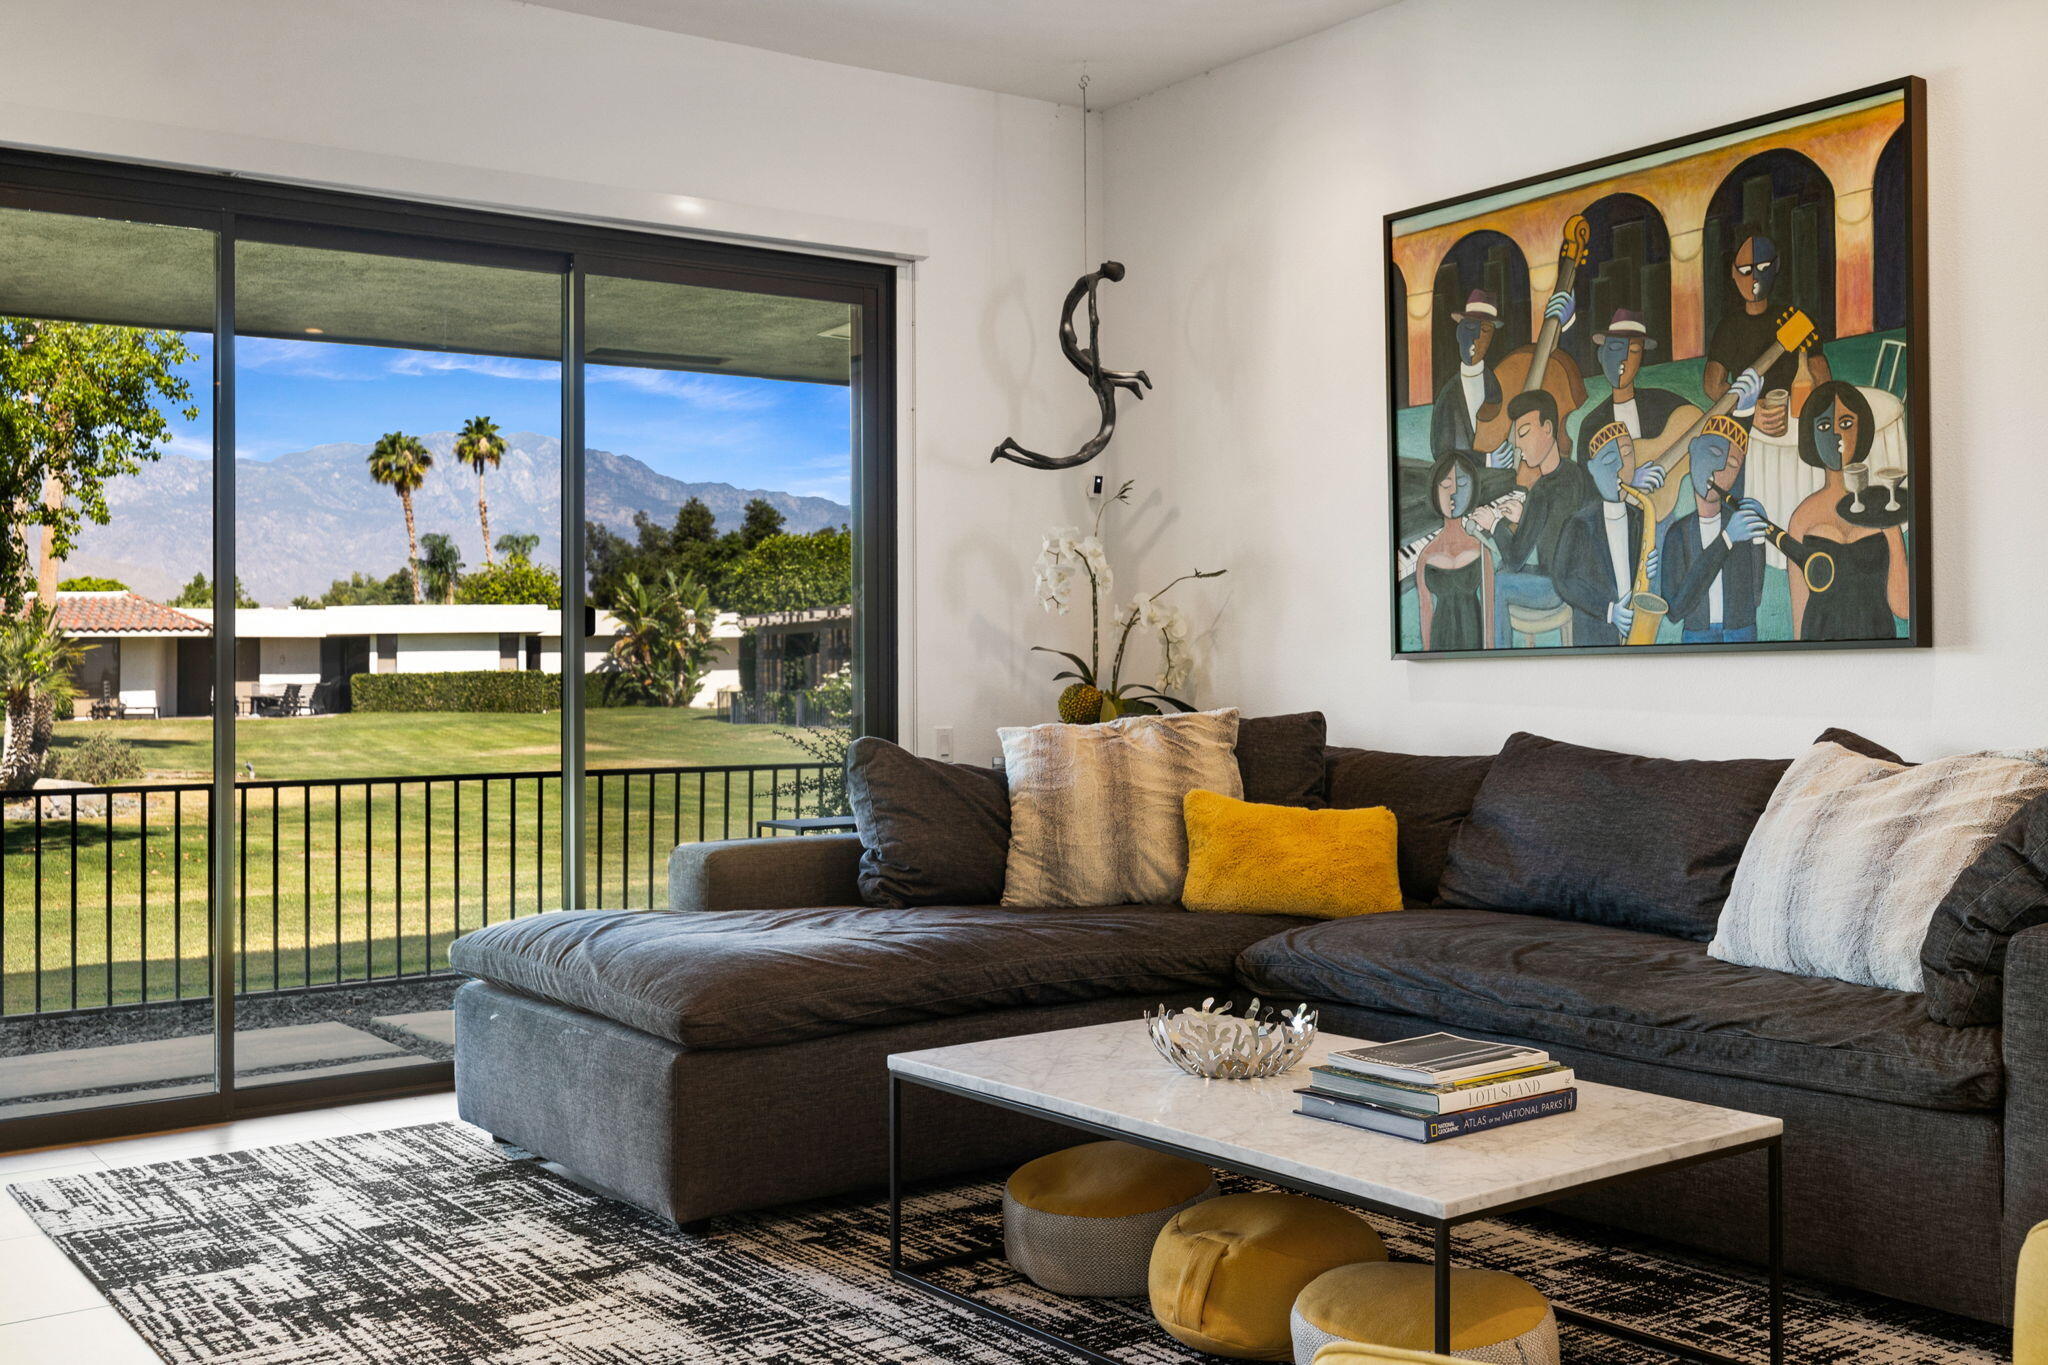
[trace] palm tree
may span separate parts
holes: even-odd
[[[670,572],[652,584],[629,572],[621,582],[609,610],[619,625],[610,649],[606,668],[621,675],[630,689],[644,699],[665,706],[686,706],[697,691],[714,652],[713,631],[716,613],[706,590],[690,576]]]
[[[478,505],[486,568],[493,564],[484,476],[487,469],[498,467],[508,447],[494,422],[486,416],[478,416],[469,420],[454,443],[453,452],[456,458],[468,464],[475,470],[478,480]]]
[[[422,550],[421,571],[425,580],[425,589],[428,594],[447,603],[453,603],[455,592],[463,565],[459,549],[451,537],[442,533],[429,533],[419,538]]]
[[[413,580],[414,603],[424,603],[412,494],[422,485],[434,459],[419,438],[400,432],[391,432],[381,437],[368,456],[369,473],[376,483],[393,488],[402,503],[408,543],[408,560]]]
[[[498,552],[506,554],[509,560],[520,561],[530,559],[540,542],[540,535],[532,533],[508,533],[500,534],[494,545]]]
[[[0,791],[29,790],[42,773],[57,710],[75,698],[74,673],[84,651],[57,628],[52,609],[37,605],[18,617],[0,623],[0,703],[4,703],[5,729],[0,734]]]

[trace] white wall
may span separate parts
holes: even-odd
[[[174,715],[177,704],[176,687],[176,640],[161,638],[129,638],[105,641],[109,645],[117,645],[120,652],[120,701],[129,706],[158,707],[161,715]],[[87,714],[82,704],[77,714]]]
[[[622,205],[775,237],[866,247],[921,248],[926,258],[906,270],[903,565],[906,660],[906,736],[924,742],[933,724],[957,726],[962,757],[988,753],[994,725],[1046,715],[1045,671],[1021,653],[1037,529],[1080,512],[1058,505],[1078,484],[986,460],[1006,433],[1040,449],[1065,447],[1093,428],[1092,401],[1056,349],[1057,302],[1081,266],[1077,112],[1044,103],[837,66],[494,0],[10,0],[0,18],[8,85],[0,94],[0,141],[229,168],[321,182],[618,217]]]
[[[397,673],[469,671],[497,671],[500,667],[499,641],[496,635],[458,634],[402,634],[397,637]]]
[[[316,638],[260,637],[259,654],[260,687],[266,691],[274,691],[294,683],[310,688],[322,682],[321,667],[322,641]]]
[[[1829,723],[1847,724],[1915,757],[1961,748],[2048,743],[2041,680],[2048,665],[2048,614],[2036,589],[2048,560],[2032,399],[2042,386],[2036,346],[2002,343],[2017,321],[2048,315],[2048,273],[2039,268],[2038,225],[2048,218],[2048,123],[2039,110],[2040,56],[2048,47],[2048,5],[1986,0],[1819,0],[1668,5],[1626,0],[1414,0],[1114,109],[1105,114],[1107,249],[1131,268],[1105,318],[1112,364],[1147,366],[1159,388],[1118,435],[1117,470],[1165,488],[1172,514],[1145,556],[1146,578],[1162,579],[1196,561],[1232,569],[1205,697],[1262,712],[1322,707],[1338,739],[1435,752],[1486,752],[1519,727],[1583,742],[1671,755],[1789,754]],[[1928,79],[1936,648],[1926,651],[1397,662],[1388,658],[1383,214],[1911,73]]]

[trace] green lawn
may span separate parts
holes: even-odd
[[[385,713],[236,721],[236,763],[250,762],[260,780],[560,770],[561,715]],[[728,724],[706,709],[608,708],[587,711],[586,767],[600,768],[789,762],[805,758],[778,726]],[[152,780],[205,782],[212,772],[211,721],[204,717],[157,721],[73,722],[58,726],[56,744],[60,749],[98,733],[111,733],[133,745]]]
[[[558,771],[559,716],[389,714],[237,722],[237,746],[259,777],[239,789],[235,887],[241,914],[235,935],[244,985],[254,990],[422,971],[443,966],[449,940],[480,923],[561,906],[559,847],[560,782],[555,776],[274,789],[274,781]],[[43,819],[40,840],[27,802],[9,806],[0,858],[0,1001],[9,1014],[205,993],[208,976],[206,792],[164,792],[105,808],[87,802],[74,830],[65,805]],[[590,712],[589,767],[637,770],[587,777],[585,787],[586,905],[636,909],[666,903],[666,855],[677,841],[752,835],[755,820],[795,812],[795,773],[671,774],[641,769],[810,762],[776,727],[729,725],[704,712],[622,709]],[[144,765],[158,781],[199,781],[207,774],[206,720],[62,725],[60,746],[109,724],[144,751]],[[815,810],[816,793],[802,794],[803,813]]]

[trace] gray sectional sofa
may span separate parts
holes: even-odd
[[[671,913],[572,911],[490,926],[455,943],[452,964],[475,979],[457,993],[457,1084],[461,1116],[508,1142],[554,1160],[586,1183],[676,1223],[877,1185],[886,1172],[884,1057],[895,1051],[1135,1017],[1146,1005],[1232,992],[1316,1003],[1327,1029],[1381,1039],[1439,1028],[1540,1044],[1590,1079],[1779,1116],[1786,1120],[1787,1265],[1795,1272],[1987,1320],[2008,1317],[2012,1262],[2026,1229],[2048,1215],[2048,929],[2009,915],[1996,945],[2004,1006],[1995,1024],[1936,1023],[1921,996],[1732,965],[1709,957],[1700,936],[1671,931],[1698,902],[1677,894],[1652,906],[1661,929],[1601,923],[1597,900],[1572,893],[1565,914],[1432,903],[1476,879],[1450,852],[1496,766],[1490,758],[1441,759],[1330,749],[1303,804],[1388,804],[1400,818],[1405,911],[1333,921],[1190,913],[1172,905],[1050,910],[978,905],[873,906],[877,847],[853,836],[683,845],[671,857]],[[1761,1156],[1615,1185],[1558,1206],[1577,1215],[1753,1260],[1764,1248]],[[1070,1132],[913,1088],[921,1160],[913,1179],[1001,1166],[1073,1140]],[[1519,829],[1514,835],[1566,866],[1575,856],[1572,832]],[[1670,855],[1681,879],[1712,863],[1695,848]],[[1620,873],[1624,892],[1657,869],[1647,853]],[[1768,788],[1768,775],[1742,770],[1729,780]],[[1595,789],[1633,779],[1602,773]]]

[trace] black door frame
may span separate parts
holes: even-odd
[[[859,725],[867,733],[894,738],[897,718],[896,276],[893,265],[520,215],[0,147],[0,207],[204,229],[215,234],[214,582],[234,582],[234,246],[245,240],[499,266],[559,274],[563,284],[563,638],[566,652],[582,634],[583,276],[587,272],[844,302],[855,308],[858,329],[850,384],[854,405],[855,618]],[[210,1094],[0,1120],[0,1152],[110,1138],[366,1099],[445,1089],[453,1082],[452,1064],[437,1063],[239,1090],[235,1084],[233,896],[234,707],[213,707],[215,770],[209,813],[213,867],[214,972],[216,1087]],[[562,820],[566,899],[581,900],[580,780],[583,768],[580,670],[564,668]],[[234,697],[235,611],[228,606],[216,612],[213,656],[214,697]]]

